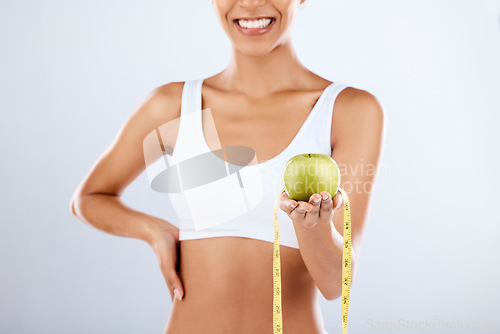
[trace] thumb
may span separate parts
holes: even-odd
[[[177,274],[177,273],[174,272],[169,275],[168,279],[169,283],[167,285],[171,287],[172,291],[171,295],[180,301],[184,296],[184,290],[183,285],[180,279]]]
[[[333,199],[334,203],[333,204],[334,206],[334,210],[340,209],[340,208],[344,202],[344,199],[341,193],[339,191],[334,197]]]

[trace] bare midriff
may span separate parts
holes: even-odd
[[[272,334],[272,307],[273,299],[272,264],[273,244],[267,241],[238,237],[215,237],[192,240],[184,240],[180,242],[179,275],[184,287],[184,298],[180,301],[175,299],[163,334],[217,334],[228,333],[251,334]],[[299,249],[281,245],[283,328],[285,334],[322,334],[323,320],[318,302],[319,293],[302,259]]]

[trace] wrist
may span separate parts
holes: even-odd
[[[166,221],[155,217],[153,217],[149,224],[147,224],[143,240],[147,242],[148,244],[152,246],[160,239],[171,238],[176,241],[180,240],[179,239],[179,232],[177,227]]]

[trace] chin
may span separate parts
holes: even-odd
[[[245,56],[258,57],[265,56],[269,54],[275,49],[276,45],[272,45],[261,43],[247,43],[243,45],[239,44],[240,45],[235,45],[235,49],[240,53]]]

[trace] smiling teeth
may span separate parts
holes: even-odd
[[[248,20],[240,19],[238,20],[237,20],[239,25],[244,28],[257,29],[259,29],[267,27],[272,21],[272,19],[268,19]]]

